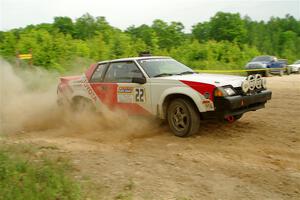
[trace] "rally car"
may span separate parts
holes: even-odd
[[[104,107],[112,110],[119,109],[135,115],[150,115],[167,120],[170,128],[176,136],[184,137],[192,134],[198,131],[201,120],[213,119],[226,120],[232,122],[242,117],[245,112],[257,110],[263,108],[266,102],[271,99],[271,91],[266,88],[266,79],[261,77],[259,74],[246,77],[227,75],[205,74],[198,74],[188,67],[177,61],[169,57],[158,57],[150,56],[148,57],[141,57],[120,59],[100,62],[91,66],[83,75],[79,76],[61,77],[58,87],[58,103],[61,105],[70,105],[73,109],[92,108],[100,112]]]

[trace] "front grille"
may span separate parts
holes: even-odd
[[[239,95],[244,95],[244,93],[241,87],[235,87],[234,89],[236,94]]]
[[[252,91],[248,91],[247,94],[244,93],[241,87],[236,87],[234,88],[236,95],[251,95],[259,93],[265,89],[258,89],[256,88]]]

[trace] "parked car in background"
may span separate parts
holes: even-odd
[[[293,63],[294,64],[288,65],[288,66],[291,71],[291,73],[296,73],[300,74],[300,60],[298,60]]]
[[[288,72],[286,73],[289,74],[289,72],[287,69],[287,60],[283,59],[278,60],[277,57],[273,56],[265,55],[264,56],[260,56],[256,57],[246,64],[245,68],[254,71],[249,71],[248,74],[251,74],[259,72],[265,76],[269,76],[270,73],[278,73],[282,76],[284,72]],[[257,69],[257,71],[254,70]]]
[[[291,70],[289,66],[288,68],[288,60],[286,59],[278,59],[278,62],[281,62],[284,66],[284,71],[287,75],[291,74]]]

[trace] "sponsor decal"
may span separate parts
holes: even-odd
[[[93,90],[90,86],[90,85],[87,80],[88,79],[82,79],[81,82],[81,84],[86,90],[94,102],[95,101],[97,100],[97,97]]]
[[[117,102],[122,103],[133,103],[134,101],[133,90],[135,89],[132,87],[118,87],[117,90]]]
[[[118,87],[117,92],[117,101],[120,103],[143,103],[146,101],[145,96],[145,89],[143,88],[125,87]]]
[[[206,109],[207,110],[214,110],[214,106],[212,102],[213,101],[208,100],[210,99],[204,99],[206,100],[202,100],[202,103]]]
[[[118,87],[118,94],[132,94],[133,92],[133,87]]]

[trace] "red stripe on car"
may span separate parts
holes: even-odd
[[[203,95],[205,95],[205,93],[209,93],[210,94],[209,97],[210,100],[213,100],[213,94],[214,90],[216,87],[216,86],[209,84],[197,82],[192,81],[180,80],[181,82],[197,91],[198,92]]]

